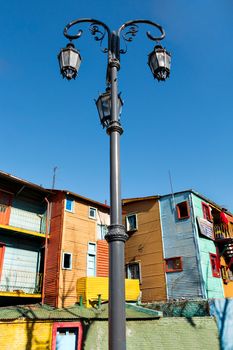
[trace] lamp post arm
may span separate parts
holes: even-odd
[[[140,19],[135,19],[137,20],[132,20],[127,22],[120,26],[118,30],[117,31],[116,35],[118,39],[117,41],[118,45],[116,54],[119,59],[120,55],[121,54],[125,54],[127,51],[127,49],[121,49],[120,44],[120,38],[122,33],[122,37],[125,42],[131,42],[136,35],[138,31],[138,24],[144,24],[149,25],[159,30],[161,34],[160,36],[155,36],[150,33],[150,31],[147,31],[146,34],[149,39],[153,41],[160,41],[164,39],[165,37],[165,32],[162,26],[152,21],[148,20]],[[129,29],[124,34],[123,31],[127,28]]]
[[[108,37],[108,45],[107,49],[104,49],[103,52],[106,53],[108,52],[108,61],[111,57],[111,32],[109,28],[105,23],[95,19],[87,18],[82,18],[73,21],[66,25],[63,32],[64,36],[71,41],[77,39],[78,39],[82,36],[83,32],[83,30],[82,29],[78,29],[77,33],[72,35],[68,33],[71,27],[78,25],[76,24],[90,23],[90,30],[92,35],[94,35],[96,41],[100,41],[101,43],[104,38],[106,33],[107,33]],[[100,32],[99,26],[101,26],[104,30],[104,32]]]

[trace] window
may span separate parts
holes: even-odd
[[[90,207],[89,208],[89,218],[96,219],[96,210],[97,212],[96,208]]]
[[[225,284],[226,282],[227,284],[227,282],[229,279],[229,275],[227,270],[227,266],[222,266],[220,267],[221,273],[222,278]]]
[[[97,239],[99,240],[103,240],[105,239],[105,235],[109,232],[108,231],[107,225],[97,224]]]
[[[165,258],[165,262],[166,272],[178,272],[183,271],[182,257],[175,257],[166,259]]]
[[[189,206],[187,201],[183,201],[185,202],[181,202],[176,205],[177,215],[178,219],[182,219],[189,218],[190,216]]]
[[[63,253],[62,268],[65,269],[71,270],[72,268],[72,254],[70,253],[65,252]]]
[[[96,244],[91,242],[89,242],[88,245],[87,262],[87,276],[96,276]]]
[[[74,200],[70,199],[71,198],[66,198],[65,209],[65,210],[70,212],[74,212]]]
[[[138,262],[134,262],[126,264],[126,278],[131,279],[139,279],[141,282],[141,274],[140,263]]]
[[[220,267],[219,260],[216,254],[214,254],[210,253],[210,260],[212,271],[212,276],[214,277],[218,277],[219,279],[220,275]]]
[[[0,281],[1,279],[2,271],[4,259],[5,249],[5,244],[0,242]]]
[[[209,205],[203,202],[202,203],[202,208],[204,220],[205,219],[209,221],[212,221],[212,219]]]
[[[136,214],[131,214],[126,216],[126,230],[129,231],[136,231],[138,229],[137,216]]]
[[[52,339],[52,350],[69,349],[77,350],[81,350],[82,338],[82,326],[80,322],[56,322],[53,324]]]

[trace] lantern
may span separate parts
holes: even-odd
[[[69,43],[66,47],[66,48],[61,49],[60,54],[59,52],[58,58],[60,66],[60,69],[62,76],[68,80],[74,79],[77,75],[81,62],[81,57],[79,51],[75,49],[75,46],[71,43]]]
[[[158,81],[162,80],[163,81],[167,79],[169,77],[170,73],[171,60],[171,56],[162,46],[159,45],[155,46],[154,51],[149,54],[148,60],[148,64],[151,70],[153,75]]]

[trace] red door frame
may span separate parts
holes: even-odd
[[[52,335],[52,349],[50,350],[55,350],[56,348],[56,339],[57,329],[60,328],[78,328],[78,334],[77,349],[75,350],[81,350],[82,341],[82,337],[83,331],[81,322],[56,322],[53,324]]]

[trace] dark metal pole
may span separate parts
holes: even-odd
[[[105,237],[109,244],[109,350],[126,350],[126,332],[125,309],[125,267],[124,246],[128,236],[125,231],[125,228],[122,224],[121,188],[120,173],[120,135],[122,134],[123,130],[120,124],[117,105],[118,94],[117,79],[117,71],[120,67],[119,61],[116,57],[117,38],[114,32],[112,34],[112,57],[109,61],[109,69],[111,89],[111,120],[107,132],[110,137],[110,211],[110,224],[108,233]]]

